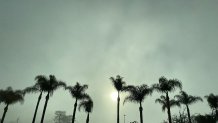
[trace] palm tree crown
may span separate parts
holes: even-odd
[[[165,110],[167,107],[167,100],[165,96],[161,95],[160,98],[156,99],[155,102],[156,103],[158,103],[162,105],[162,111],[166,111]],[[172,99],[170,100],[169,101],[170,107],[179,106],[180,108],[180,103],[176,100]]]
[[[112,77],[110,78],[113,84],[113,85],[117,91],[123,91],[123,87],[124,88],[126,83],[125,82],[124,80],[123,82],[123,77],[122,77],[118,75],[117,74],[116,78]]]
[[[177,98],[177,99],[181,104],[188,105],[195,103],[199,101],[203,101],[201,97],[189,95],[185,92],[184,91],[180,91],[180,95],[176,95],[175,98]]]
[[[159,92],[164,93],[170,92],[176,90],[174,89],[178,88],[182,89],[182,85],[180,81],[177,79],[168,79],[170,80],[167,79],[163,76],[159,78],[159,83],[158,84],[154,84],[153,87],[153,88]]]
[[[150,88],[145,84],[138,86],[131,86],[133,85],[127,86],[124,90],[130,93],[129,94],[124,100],[124,103],[128,101],[133,102],[139,103],[144,101],[144,100],[147,95],[151,95],[153,90],[154,89]]]
[[[5,90],[1,90],[0,95],[1,102],[5,103],[6,105],[10,105],[15,103],[20,102],[22,103],[24,100],[23,95],[23,91],[19,90],[13,90],[12,87],[9,87]]]
[[[14,91],[12,88],[13,87],[9,87],[5,90],[1,90],[0,92],[0,96],[1,102],[5,103],[6,106],[5,106],[3,115],[2,116],[1,123],[3,123],[7,112],[8,110],[9,105],[14,104],[18,102],[21,102],[21,104],[24,100],[23,95],[24,95],[23,91],[17,90]]]
[[[79,109],[80,111],[82,107],[83,108],[85,112],[86,110],[87,113],[91,113],[93,109],[93,101],[90,97],[86,99],[84,99],[84,100],[80,102],[79,107]]]
[[[38,88],[40,87],[40,91],[41,90],[45,92],[50,92],[48,93],[53,94],[54,91],[61,87],[66,87],[66,84],[64,82],[57,80],[55,76],[53,75],[49,75],[49,78],[45,77],[47,76],[41,75],[37,75],[39,76],[36,76],[35,80],[37,81],[36,86],[40,86]]]
[[[88,89],[88,85],[84,84],[86,85],[81,85],[81,84],[77,82],[76,85],[72,86],[70,86],[66,87],[67,91],[68,89],[72,97],[80,100],[86,98],[88,98],[88,95],[84,92]]]
[[[216,110],[217,109],[218,111],[218,95],[215,95],[211,93],[210,95],[204,97],[206,98],[208,103],[211,108],[211,109]]]

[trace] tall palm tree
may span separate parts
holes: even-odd
[[[209,105],[212,110],[212,114],[215,114],[216,119],[218,122],[218,95],[215,95],[212,93],[204,97],[206,98]]]
[[[168,117],[169,123],[172,123],[171,115],[170,106],[170,102],[169,93],[173,91],[177,88],[182,89],[182,85],[180,81],[176,79],[169,79],[169,80],[162,76],[162,77],[159,78],[159,82],[158,84],[154,84],[153,87],[155,90],[161,93],[164,93],[166,96],[166,102],[167,106],[166,104],[168,111]]]
[[[112,82],[113,86],[114,86],[118,93],[117,102],[117,123],[119,123],[119,114],[120,100],[120,92],[124,91],[125,85],[126,84],[124,80],[123,82],[123,77],[122,77],[118,75],[117,74],[116,78],[112,77],[110,78]]]
[[[186,106],[188,116],[189,122],[190,123],[192,123],[191,118],[189,106],[190,105],[199,101],[203,101],[201,97],[189,95],[185,92],[184,91],[180,91],[180,95],[176,95],[175,98],[177,98],[177,101],[180,101],[178,102]]]
[[[7,106],[4,108],[4,112],[2,116],[1,123],[3,123],[7,112],[8,110],[9,105],[15,104],[15,103],[19,102],[23,102],[24,100],[23,96],[23,92],[19,90],[15,90],[15,91],[10,87],[9,86],[6,90],[2,90],[2,92],[0,94],[1,102],[2,102]]]
[[[126,97],[125,98],[123,103],[128,102],[126,101],[137,103],[139,103],[140,107],[139,105],[140,119],[140,123],[143,123],[143,113],[142,102],[144,101],[145,97],[152,94],[153,89],[146,85],[147,84],[143,84],[139,86],[133,86],[131,85],[126,87],[125,91],[129,92],[129,95]]]
[[[35,123],[35,121],[39,105],[40,102],[42,97],[42,93],[46,91],[47,81],[41,81],[41,79],[38,79],[38,77],[35,78],[36,82],[35,85],[28,87],[24,89],[24,94],[31,93],[40,93],[38,97],[38,100],[35,108],[34,115],[32,121],[32,123]]]
[[[45,122],[44,121],[44,118],[48,102],[48,101],[50,97],[53,93],[56,90],[61,87],[64,87],[65,89],[66,85],[64,82],[57,80],[55,76],[53,75],[49,75],[49,77],[47,77],[43,75],[39,75],[35,78],[37,82],[37,83],[42,84],[43,82],[42,90],[45,92],[47,92],[46,99],[45,97],[45,102],[42,115],[41,119],[41,123]]]
[[[162,111],[165,111],[166,109],[169,110],[168,106],[169,107],[173,107],[176,106],[180,107],[180,103],[176,100],[172,99],[168,101],[167,99],[168,98],[163,95],[161,95],[160,98],[156,99],[155,102],[156,103],[158,103],[162,105]],[[168,116],[171,115],[171,113],[170,115],[168,110]]]
[[[79,107],[79,111],[82,107],[85,111],[86,113],[87,111],[87,114],[86,123],[89,123],[89,114],[92,112],[93,108],[93,102],[91,98],[90,97],[80,102]]]
[[[67,91],[68,89],[72,97],[76,99],[75,103],[74,104],[74,108],[73,112],[72,123],[73,123],[75,122],[75,118],[77,106],[77,102],[80,100],[82,100],[89,97],[85,92],[88,88],[88,85],[84,84],[86,85],[80,85],[77,81],[76,85],[72,86],[70,86],[66,87]]]

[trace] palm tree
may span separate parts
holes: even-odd
[[[75,117],[76,113],[77,105],[78,100],[82,100],[89,97],[85,92],[88,88],[88,85],[80,85],[77,81],[76,85],[72,86],[70,86],[66,87],[67,91],[68,89],[72,97],[76,99],[75,103],[74,104],[74,110],[73,112],[72,123],[76,122],[75,121]]]
[[[9,86],[6,90],[2,90],[0,94],[1,102],[2,102],[7,106],[4,108],[4,112],[2,116],[1,123],[3,123],[7,112],[8,110],[9,105],[10,105],[14,104],[18,102],[23,102],[24,100],[23,96],[23,92],[19,90],[15,90],[15,91],[10,87]]]
[[[210,95],[204,97],[206,98],[209,105],[212,110],[212,114],[214,114],[215,111],[215,116],[217,121],[218,119],[218,95],[214,95],[212,92]]]
[[[142,84],[144,85],[136,86],[127,86],[125,90],[125,91],[129,92],[129,95],[126,97],[125,98],[123,103],[128,102],[126,101],[137,103],[139,103],[140,107],[139,105],[140,119],[140,123],[143,123],[143,113],[142,102],[144,101],[145,97],[152,94],[153,89],[148,87],[146,84]]]
[[[39,105],[39,104],[41,100],[42,94],[45,90],[46,92],[47,81],[40,81],[42,80],[37,78],[37,77],[35,78],[36,82],[35,85],[25,88],[24,91],[25,95],[27,93],[40,93],[38,97],[38,99],[35,110],[33,118],[32,123],[35,123],[35,121]]]
[[[45,102],[42,115],[41,119],[41,123],[45,122],[44,121],[44,118],[48,102],[49,98],[53,93],[56,90],[61,87],[66,87],[66,84],[64,82],[57,80],[55,76],[53,75],[49,75],[49,78],[45,77],[47,76],[41,75],[37,75],[35,79],[36,79],[37,83],[42,84],[43,82],[42,90],[45,92],[47,92],[46,99],[45,97]]]
[[[120,92],[123,91],[124,91],[125,86],[125,82],[123,81],[123,77],[122,77],[118,75],[117,74],[116,78],[112,77],[110,78],[112,82],[113,86],[114,86],[118,93],[117,102],[117,123],[119,123],[119,114],[120,100]]]
[[[89,98],[84,100],[80,102],[79,107],[79,111],[82,107],[85,111],[86,113],[87,111],[87,116],[86,123],[89,123],[89,114],[92,112],[93,108],[93,102],[91,98],[89,96]]]
[[[175,98],[177,98],[177,101],[180,101],[178,102],[186,106],[188,116],[189,122],[190,123],[192,123],[191,118],[189,106],[190,105],[199,101],[203,101],[201,97],[189,95],[185,92],[184,91],[180,91],[180,95],[176,95]]]
[[[170,109],[168,107],[170,107],[179,106],[180,108],[180,103],[176,100],[172,99],[168,101],[167,99],[168,98],[163,95],[161,95],[160,98],[156,99],[155,102],[156,103],[158,103],[162,105],[162,111],[165,111],[167,107],[167,109],[168,110]],[[169,114],[169,111],[168,112],[168,116],[172,114]]]
[[[169,80],[162,76],[162,77],[159,78],[159,82],[158,84],[154,84],[153,87],[155,90],[161,93],[164,93],[166,96],[166,104],[168,111],[168,117],[169,123],[172,123],[171,114],[170,107],[170,103],[169,92],[171,92],[175,90],[177,88],[178,88],[182,89],[182,85],[180,81],[176,79],[171,79]]]

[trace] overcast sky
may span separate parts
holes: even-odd
[[[218,83],[216,78],[218,69],[218,15],[218,1],[214,0],[0,0],[0,88],[5,88],[10,85],[15,89],[21,89],[34,84],[34,77],[41,74],[46,75],[53,74],[59,79],[65,81],[69,85],[73,85],[78,81],[83,84],[88,84],[89,88],[87,92],[91,95],[94,101],[94,110],[90,117],[90,123],[115,123],[116,119],[116,102],[112,101],[110,94],[115,91],[109,79],[112,76],[121,75],[127,83],[135,85],[144,84],[150,85],[158,82],[159,76],[165,76],[168,78],[176,78],[182,81],[184,90],[193,95],[204,96],[210,93],[218,94]],[[30,94],[25,97],[25,101],[23,105],[17,104],[10,107],[5,119],[7,122],[14,121],[20,116],[20,123],[26,123],[31,122],[38,95],[39,94]],[[53,120],[55,110],[62,110],[66,111],[68,115],[72,115],[74,101],[68,92],[61,89],[56,91],[49,101],[45,118],[46,123]],[[148,123],[159,123],[167,118],[167,113],[161,111],[161,106],[154,103],[155,99],[161,95],[155,92],[153,95],[146,98],[143,104],[144,121]],[[124,114],[127,115],[126,119],[127,123],[135,120],[139,121],[139,117],[138,104],[127,103],[121,106],[120,118],[122,123]],[[209,113],[210,110],[205,100],[204,103],[198,103],[191,106],[191,113]],[[83,112],[77,112],[76,117],[77,123],[85,123],[86,114]],[[44,94],[37,117],[37,122],[41,117],[42,109],[44,104]],[[4,105],[0,104],[0,117],[3,112]],[[173,108],[173,113],[177,114],[180,108]],[[179,92],[177,91],[169,95],[172,97]]]

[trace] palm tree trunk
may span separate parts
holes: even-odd
[[[74,105],[74,109],[73,113],[72,122],[73,123],[75,122],[75,117],[77,106],[77,98]]]
[[[40,92],[40,94],[38,98],[37,104],[35,110],[33,118],[32,123],[35,123],[36,116],[38,109],[39,104],[42,96],[42,92]]]
[[[89,112],[87,115],[86,123],[89,123]]]
[[[140,123],[143,123],[143,110],[141,102],[140,103],[140,108],[139,106],[140,116]]]
[[[169,100],[168,91],[166,94],[167,103],[168,115],[168,117],[169,123],[172,123],[171,114],[170,108],[170,104]]]
[[[216,118],[216,121],[218,121],[218,110],[217,108],[215,112],[217,113],[215,113],[216,117],[215,115]]]
[[[44,118],[47,106],[47,105],[49,98],[49,93],[50,95],[49,91],[46,97],[45,104],[44,105],[43,112],[41,120],[41,123],[45,122],[44,121]]]
[[[120,101],[119,91],[118,91],[117,104],[117,123],[119,123],[119,113]]]
[[[187,111],[189,122],[189,123],[193,123],[191,121],[190,111],[188,105],[186,105]]]
[[[2,123],[4,122],[5,116],[8,110],[8,105],[9,107],[8,103],[4,109],[4,112],[2,117],[1,122]]]

